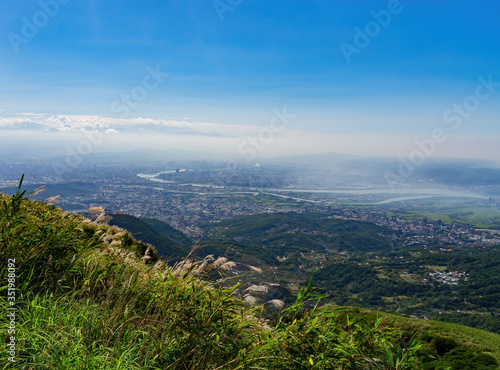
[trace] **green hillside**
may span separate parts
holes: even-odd
[[[228,227],[227,235],[252,234],[256,237],[265,236],[269,231],[282,232],[299,227],[303,230],[330,232],[370,232],[375,233],[382,232],[385,228],[367,222],[334,218],[328,218],[323,215],[308,214],[308,215],[292,212],[287,213],[279,213],[261,214],[249,216],[239,216],[217,223],[217,227],[223,228]]]
[[[124,214],[112,214],[108,225],[117,226],[126,229],[132,233],[135,239],[142,241],[142,242],[151,244],[156,248],[158,255],[168,259],[185,257],[189,253],[190,249],[189,247],[178,246],[174,241],[165,236],[148,223],[136,217]],[[165,226],[160,224],[163,230],[167,229]],[[178,239],[178,234],[174,234]]]
[[[381,253],[366,254],[358,253],[346,258],[342,257],[335,259],[335,255],[314,272],[314,284],[319,287],[321,292],[327,294],[326,301],[341,305],[351,305],[410,315],[425,316],[431,319],[466,325],[496,333],[500,333],[499,299],[500,251],[499,247],[474,247],[454,248],[452,252],[446,250],[438,252],[439,248],[428,250],[418,247],[404,247],[398,250]],[[463,274],[455,281],[447,281],[431,276],[437,272],[448,274]]]
[[[150,226],[163,236],[171,240],[178,245],[189,244],[194,241],[186,235],[180,231],[172,227],[167,223],[163,221],[155,219],[147,218],[141,218],[140,219]]]
[[[385,324],[389,326],[400,328],[404,332],[418,332],[422,346],[421,351],[421,355],[426,355],[441,359],[441,364],[431,358],[427,358],[422,365],[427,369],[444,369],[449,366],[453,369],[465,369],[484,368],[477,364],[464,362],[461,368],[445,362],[442,358],[451,347],[455,348],[455,352],[461,351],[468,354],[469,360],[474,360],[475,356],[481,353],[485,353],[496,359],[497,363],[500,363],[500,335],[456,324],[430,320],[416,319],[387,313],[377,312],[361,308],[350,308],[353,314],[363,315],[367,320],[374,320],[378,317],[382,317]],[[475,353],[470,353],[470,348],[476,348]]]
[[[159,256],[167,260],[178,260],[188,255],[192,248],[197,247],[196,255],[199,257],[204,257],[208,255],[213,255],[217,257],[222,256],[239,263],[259,266],[264,264],[271,265],[276,265],[279,263],[274,254],[268,249],[255,245],[235,242],[231,243],[226,243],[222,242],[212,243],[203,242],[195,245],[189,237],[162,221],[148,218],[137,218],[133,216],[121,214],[107,215],[112,217],[108,224],[129,230],[135,239],[153,245],[156,249]]]
[[[93,222],[46,204],[28,200],[22,191],[12,197],[0,194],[0,256],[3,262],[0,268],[2,279],[0,309],[5,313],[11,305],[17,308],[14,320],[1,314],[0,327],[3,333],[15,331],[1,337],[5,347],[0,353],[0,364],[6,369],[284,369],[497,369],[500,352],[500,336],[456,325],[411,319],[359,309],[320,305],[320,298],[310,283],[299,289],[295,301],[287,306],[275,299],[254,307],[246,286],[234,285],[225,277],[234,264],[225,258],[205,258],[195,261],[187,259],[173,267],[157,260],[156,251],[146,244],[134,240],[130,232],[117,227]],[[9,290],[8,282],[16,287]]]
[[[422,294],[428,290],[426,286],[390,279],[382,278],[378,276],[378,271],[369,266],[352,263],[334,263],[318,271],[314,276],[315,286],[326,287],[332,292],[330,298],[334,301],[338,302],[342,304],[368,305],[372,307],[379,307],[384,305],[384,298],[388,296],[412,296],[416,294]]]
[[[287,213],[262,214],[249,216],[238,216],[225,221],[214,224],[209,224],[204,226],[212,240],[227,241],[235,240],[265,246],[278,255],[285,255],[296,252],[323,251],[329,249],[352,251],[366,251],[390,249],[392,244],[390,240],[380,234],[388,232],[385,228],[366,222],[333,218],[328,218],[323,215],[306,215],[291,212]]]

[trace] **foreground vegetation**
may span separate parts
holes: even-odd
[[[171,267],[159,260],[154,249],[147,244],[134,240],[128,231],[105,224],[106,218],[101,216],[94,222],[61,210],[44,202],[32,202],[20,188],[13,197],[0,195],[0,249],[2,278],[7,276],[7,259],[15,260],[16,305],[17,309],[15,333],[16,351],[14,364],[4,346],[0,356],[1,368],[46,369],[365,369],[458,368],[493,369],[498,367],[495,358],[500,352],[498,337],[493,334],[490,340],[471,341],[479,332],[458,338],[456,328],[448,332],[419,328],[416,320],[405,322],[390,316],[337,307],[319,307],[320,297],[310,283],[300,289],[294,303],[286,308],[281,301],[273,300],[256,307],[245,302],[238,284],[229,285],[224,273],[235,265],[224,257],[195,259],[195,251],[183,261]],[[3,278],[1,310],[7,313],[7,285]],[[4,334],[10,325],[3,313],[0,323]],[[5,333],[1,340],[7,345],[10,339]]]

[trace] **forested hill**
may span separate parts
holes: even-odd
[[[245,242],[265,246],[277,255],[283,255],[295,252],[324,251],[330,249],[341,251],[367,251],[386,250],[391,248],[392,244],[391,240],[383,235],[392,231],[369,222],[332,218],[319,214],[302,214],[291,212],[287,213],[261,214],[249,216],[238,216],[222,222],[205,225],[203,229],[207,230],[208,238],[212,240]]]

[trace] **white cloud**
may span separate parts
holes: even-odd
[[[150,125],[159,127],[183,129],[189,130],[194,133],[207,134],[219,134],[231,136],[238,136],[255,132],[259,129],[257,126],[222,124],[211,122],[193,122],[186,120],[161,119],[142,117],[122,119],[118,118],[88,115],[49,115],[34,113],[16,113],[14,117],[4,117],[0,116],[0,127],[5,127],[34,125],[49,129],[61,131],[103,130],[104,131],[113,129],[109,132],[118,133],[120,128],[145,125]]]
[[[0,117],[0,127],[8,127],[13,126],[17,124],[21,124],[25,122],[27,121],[23,118],[19,117],[11,117],[13,118],[5,117]]]
[[[35,113],[15,113],[15,115],[31,116],[34,116],[43,117],[43,114]]]

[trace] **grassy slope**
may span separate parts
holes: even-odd
[[[386,325],[400,328],[405,331],[411,332],[418,331],[421,337],[428,336],[433,336],[437,335],[445,337],[452,337],[464,345],[471,345],[479,348],[492,355],[500,364],[500,335],[493,333],[461,325],[432,320],[416,319],[388,313],[374,311],[361,308],[352,308],[353,312],[361,314],[372,319],[376,317],[383,317]]]
[[[345,314],[330,307],[318,311],[308,307],[309,300],[315,298],[311,289],[301,290],[295,305],[279,313],[273,331],[269,331],[255,318],[253,310],[229,295],[236,290],[218,287],[195,276],[194,271],[202,272],[224,266],[224,260],[212,262],[203,261],[189,269],[185,267],[169,268],[162,264],[149,264],[140,259],[147,254],[148,246],[132,239],[130,233],[117,228],[91,223],[78,216],[63,212],[55,207],[23,199],[6,197],[0,194],[0,257],[16,259],[17,301],[20,310],[17,319],[17,367],[29,368],[148,369],[165,368],[178,369],[233,369],[254,366],[271,369],[310,368],[369,368],[376,358],[390,368],[391,357],[399,358],[407,351],[411,358],[415,347],[401,348],[392,331],[346,319]],[[497,358],[500,351],[498,335],[456,325],[408,319],[384,313],[385,325],[391,324],[403,330],[428,327],[430,331],[444,335],[450,334],[459,341],[476,345],[475,351],[487,350]],[[351,308],[354,314],[374,321],[375,312]],[[3,292],[1,301],[2,310],[6,310],[6,300]],[[3,315],[0,320],[3,331],[8,324]],[[0,355],[0,361],[8,364],[4,350]],[[1,276],[7,272],[4,263],[0,268]],[[150,250],[151,262],[155,261],[155,252]],[[399,368],[413,368],[410,362]]]

